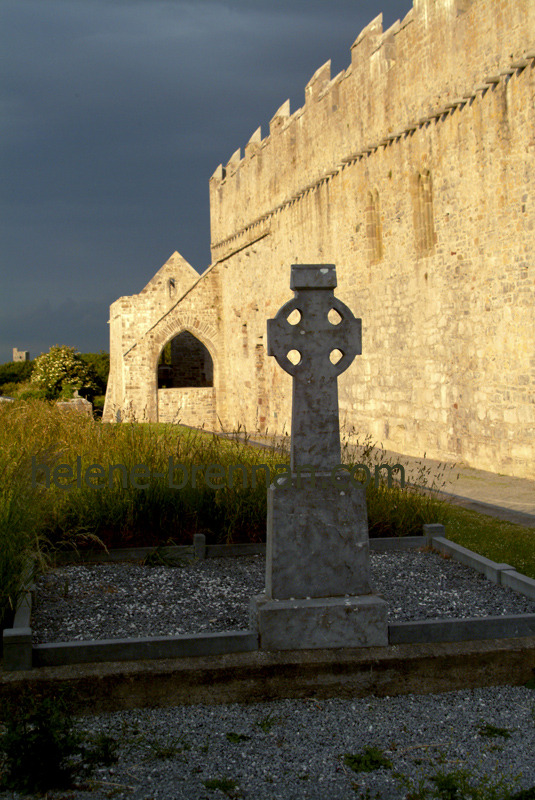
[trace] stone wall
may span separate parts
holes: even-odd
[[[158,422],[177,423],[194,427],[202,427],[209,431],[214,430],[216,426],[215,407],[215,394],[213,388],[188,387],[184,388],[158,389]]]
[[[349,425],[391,449],[409,454],[463,461],[474,467],[535,478],[535,285],[534,262],[535,0],[417,0],[406,18],[383,33],[379,16],[355,40],[348,69],[331,79],[329,63],[319,69],[306,87],[304,107],[291,114],[288,101],[274,115],[266,139],[256,130],[241,156],[239,149],[210,179],[213,265],[164,314],[134,343],[127,337],[132,300],[117,306],[113,324],[123,327],[123,353],[116,356],[116,375],[124,374],[122,404],[148,408],[149,419],[156,416],[155,363],[172,331],[189,330],[206,345],[213,359],[217,418],[227,430],[241,423],[250,431],[289,429],[292,381],[265,352],[266,322],[291,295],[289,284],[291,263],[335,263],[338,276],[337,294],[363,321],[363,353],[339,380],[341,413]]]
[[[16,349],[18,348],[13,348],[13,362],[17,362],[28,361],[30,360],[30,355],[29,351],[23,351]]]

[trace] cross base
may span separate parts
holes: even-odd
[[[369,549],[365,489],[360,485],[340,483],[328,473],[316,473],[314,483],[302,473],[301,478],[284,476],[278,486],[272,485],[268,491],[267,539],[266,556],[266,594],[270,599],[307,598],[366,595],[370,593]]]
[[[336,648],[356,648],[388,645],[387,604],[385,600],[374,594],[349,597],[329,597],[295,600],[270,600],[263,594],[250,599],[250,625],[259,632],[259,648],[267,650],[290,650]]]

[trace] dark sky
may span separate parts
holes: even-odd
[[[1,206],[0,229],[0,363],[11,360],[13,346],[30,351],[32,358],[55,344],[69,344],[86,353],[108,348],[108,305],[120,296],[137,293],[176,249],[201,273],[210,264],[208,180],[219,163],[225,164],[237,147],[243,147],[260,123],[264,137],[275,110],[289,97],[292,113],[304,103],[304,87],[317,68],[331,57],[333,76],[350,63],[350,47],[362,28],[382,10],[384,28],[408,12],[412,0],[268,0],[195,0],[0,0]]]

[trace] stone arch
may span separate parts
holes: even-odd
[[[217,337],[216,331],[211,325],[204,323],[192,314],[186,314],[162,322],[147,334],[151,365],[155,372],[162,351],[166,345],[181,334],[187,332],[202,344],[209,353],[213,366],[213,374],[212,378],[214,386],[218,367],[218,350],[215,344]]]
[[[219,368],[218,351],[215,345],[216,335],[215,329],[192,314],[184,314],[179,317],[161,321],[148,335],[148,363],[152,372],[152,384],[155,389],[156,418],[163,422],[178,422],[195,427],[205,427],[209,429],[215,429],[217,417],[216,410],[216,390]],[[166,387],[158,369],[161,353],[169,343],[175,350],[175,370],[171,362],[171,373],[167,375],[168,381]],[[183,356],[190,358],[192,370],[181,370],[178,363]],[[196,356],[203,361],[195,366],[194,361]]]
[[[168,341],[161,351],[157,366],[157,388],[176,388],[195,387],[202,388],[213,387],[213,359],[207,347],[193,334],[189,330],[184,330]]]

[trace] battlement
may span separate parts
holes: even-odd
[[[526,50],[526,31],[535,31],[535,0],[504,0],[499,5],[493,0],[413,0],[413,7],[402,21],[398,20],[384,32],[381,13],[361,31],[351,48],[351,61],[346,69],[332,78],[330,60],[317,69],[305,87],[303,106],[291,114],[289,99],[285,101],[270,120],[268,136],[262,138],[261,128],[257,128],[245,146],[244,155],[238,147],[225,166],[218,165],[210,181],[211,231],[213,261],[218,261],[267,233],[271,214],[318,186],[353,160],[382,146],[387,146],[399,136],[461,104],[484,88],[514,72],[516,64],[533,55],[533,50]]]

